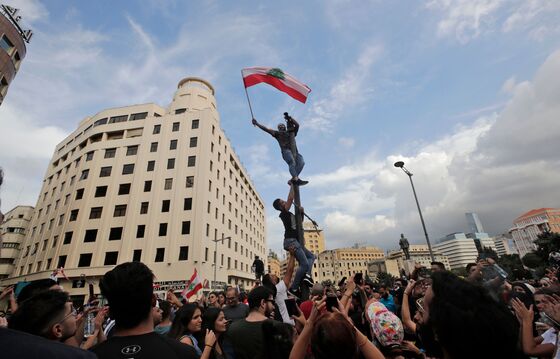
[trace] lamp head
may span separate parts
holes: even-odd
[[[394,163],[395,168],[396,167],[403,168],[404,166],[404,162],[402,161],[398,161]]]

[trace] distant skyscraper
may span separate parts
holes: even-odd
[[[469,226],[469,233],[483,233],[485,232],[478,216],[476,213],[472,212],[473,213],[465,213],[466,218],[468,226]]]

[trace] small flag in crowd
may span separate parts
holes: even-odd
[[[63,267],[59,267],[61,268],[57,268],[51,273],[50,278],[51,279],[57,282],[58,282],[58,278],[59,274],[63,274],[62,275],[66,280],[70,280],[69,279],[66,275]]]
[[[189,281],[189,285],[182,291],[181,295],[187,299],[187,300],[194,295],[201,289],[202,289],[203,285],[201,280],[196,269],[196,267],[194,271],[194,272]]]
[[[309,87],[278,68],[260,67],[252,67],[248,68],[242,69],[242,74],[245,87],[246,88],[250,87],[259,83],[264,82],[276,88],[281,91],[286,93],[293,98],[303,103],[306,102],[308,95],[311,91]]]

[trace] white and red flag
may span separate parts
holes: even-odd
[[[293,98],[303,103],[306,102],[308,95],[311,91],[309,87],[285,72],[278,68],[262,67],[251,67],[242,69],[243,83],[244,81],[245,88],[264,82],[287,94]]]
[[[187,299],[187,300],[194,295],[196,295],[198,291],[202,289],[203,288],[203,284],[200,277],[199,276],[197,271],[195,267],[194,272],[189,281],[189,285],[182,291],[181,295]]]

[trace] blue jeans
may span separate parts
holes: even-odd
[[[288,165],[289,167],[289,171],[292,177],[298,177],[303,168],[305,164],[303,157],[298,153],[295,160],[293,155],[290,149],[282,149],[282,156],[284,160]]]
[[[303,246],[300,243],[296,238],[285,238],[283,243],[285,251],[291,247],[295,247],[295,257],[299,264],[299,266],[296,272],[294,280],[291,285],[290,290],[294,290],[298,289],[300,283],[307,272],[310,276],[315,258],[314,254],[312,253]]]

